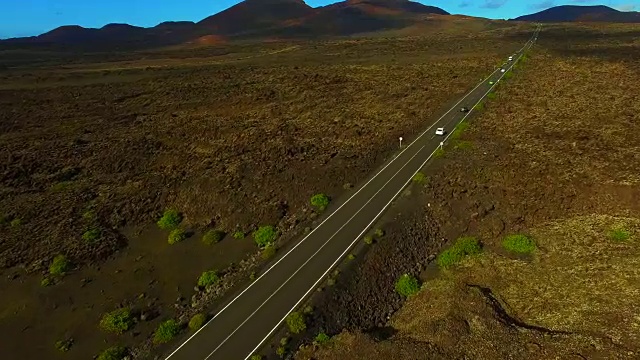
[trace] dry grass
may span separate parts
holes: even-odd
[[[612,339],[616,343],[631,345],[640,335],[640,319],[637,314],[637,305],[640,300],[640,292],[635,284],[640,283],[640,219],[616,218],[604,215],[593,215],[556,222],[532,231],[541,249],[532,262],[526,262],[490,253],[465,261],[461,269],[425,283],[425,292],[409,302],[393,322],[396,328],[420,340],[427,341],[421,329],[429,329],[423,324],[445,317],[458,305],[448,301],[459,283],[477,284],[491,288],[506,306],[511,315],[529,324],[559,331],[566,331],[579,334],[591,334]],[[623,224],[634,233],[631,241],[623,244],[612,241],[607,237],[607,230],[614,224]]]
[[[501,102],[489,104],[460,137],[475,144],[463,154],[455,151],[434,165],[430,188],[433,192],[431,207],[449,238],[460,236],[460,232],[478,236],[486,246],[485,254],[465,259],[458,268],[441,272],[424,283],[424,290],[409,300],[389,323],[399,332],[390,339],[376,343],[364,335],[344,334],[334,349],[316,350],[317,359],[359,358],[382,359],[390,356],[389,348],[402,349],[402,343],[429,344],[439,350],[420,349],[422,357],[497,359],[607,358],[634,359],[639,356],[640,320],[637,310],[640,296],[640,208],[637,170],[640,166],[640,126],[637,115],[640,111],[638,61],[637,26],[592,26],[554,25],[543,31],[530,58],[500,90]],[[533,237],[538,248],[531,256],[518,256],[505,252],[500,245],[505,235],[525,232]],[[614,240],[612,229],[624,230],[624,240]],[[394,358],[420,358],[418,352]]]

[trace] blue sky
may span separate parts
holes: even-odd
[[[235,4],[240,0],[67,0],[0,0],[0,38],[27,36],[37,35],[62,25],[76,24],[86,27],[100,27],[109,23],[128,23],[134,25],[148,27],[169,20],[183,20],[198,21]],[[570,0],[566,1],[536,0],[415,0],[428,5],[438,6],[451,13],[492,18],[511,18],[541,10],[552,6],[564,4],[603,4],[622,10],[640,10],[640,0]],[[330,4],[338,0],[306,0],[307,4],[314,7]]]

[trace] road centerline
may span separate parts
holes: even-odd
[[[397,171],[385,183],[374,195],[370,197],[368,201],[363,205],[336,231],[301,265],[297,268],[295,272],[283,283],[256,309],[226,338],[204,359],[207,360],[222,346],[224,345],[229,338],[233,335],[274,296],[278,293],[278,291],[288,283],[300,270],[304,268],[306,264],[310,262],[341,230],[349,224],[351,220],[357,216],[385,187],[417,156],[426,146],[424,145]]]
[[[220,330],[210,330],[206,331],[208,339],[214,334],[214,338],[222,339],[223,335],[227,337],[204,359],[208,359],[226,344],[225,351],[232,350],[241,345],[237,342],[242,340],[234,338],[232,348],[229,348],[228,340],[233,337],[236,332],[244,326],[248,322],[277,294],[282,292],[281,290],[299,273],[306,268],[316,269],[319,273],[324,267],[325,261],[316,260],[310,265],[306,266],[312,260],[319,257],[317,256],[345,227],[351,223],[353,219],[361,213],[375,199],[376,203],[375,207],[378,208],[383,205],[389,195],[389,191],[385,193],[384,197],[377,196],[385,189],[388,189],[388,184],[397,179],[399,173],[403,171],[412,162],[417,165],[414,158],[420,154],[427,145],[435,146],[432,141],[435,136],[428,137],[424,135],[436,125],[441,123],[444,118],[447,125],[454,121],[459,117],[454,114],[453,119],[449,118],[445,119],[446,116],[451,115],[451,111],[457,108],[460,103],[466,100],[471,96],[476,99],[479,94],[476,91],[480,86],[485,85],[487,81],[493,77],[502,67],[498,67],[485,79],[474,87],[471,91],[466,94],[437,120],[415,138],[410,144],[405,147],[385,165],[379,170],[365,183],[361,187],[334,210],[308,234],[300,240],[276,261],[272,264],[255,280],[234,297],[225,305],[202,327],[177,347],[166,359],[170,358],[175,354],[201,331],[220,315],[231,310],[239,310],[238,306],[244,306],[252,303],[257,306],[260,299],[264,299],[265,291],[257,290],[251,292],[248,296],[244,296],[239,305],[227,311],[227,309],[231,306],[248,291],[253,288],[256,289],[252,286],[259,282],[263,287],[272,288],[277,286],[277,289],[271,293],[260,305],[255,308],[252,313],[245,318],[230,334],[226,333],[227,329],[216,327]],[[313,290],[313,288],[327,273],[355,243],[366,230],[389,205],[394,201],[397,196],[406,186],[412,180],[409,178],[395,195],[390,198],[389,202],[385,204],[380,212],[376,215],[372,221],[359,235],[355,237],[353,241],[342,254],[334,262],[310,289]],[[392,165],[397,168],[402,162],[401,158],[406,160],[410,153],[405,152],[410,148],[415,150],[415,145],[419,140],[425,142],[395,173],[380,187],[381,181],[371,184],[375,180],[379,178],[382,173]],[[329,231],[333,231],[337,226],[341,226],[317,249],[315,247],[316,241],[307,241],[318,229],[322,229],[321,231],[326,232],[324,229],[329,228]],[[197,345],[193,345],[186,349],[186,354],[180,354],[185,355],[192,353],[188,359],[199,358],[205,354],[195,355],[201,351],[194,351],[197,349],[206,350],[207,347],[205,338],[200,337],[196,342]],[[341,214],[345,212],[349,213],[353,210],[354,206],[344,207],[355,202],[355,206],[365,200],[367,201],[356,210],[350,218],[343,223],[342,216],[339,216],[336,222],[334,215],[340,212]],[[256,349],[260,347],[263,343],[282,322],[291,311],[309,294],[308,290],[298,301],[294,307],[278,323],[275,328],[271,330],[267,336],[258,345]],[[232,314],[223,316],[223,323],[217,322],[224,325],[224,321],[232,321],[228,325],[236,324],[240,319],[233,317],[236,312],[232,312]],[[297,256],[288,256],[302,245],[305,241],[310,244],[300,248],[301,250],[296,253],[299,255],[308,254],[300,260],[296,260]],[[303,264],[298,266],[296,270],[282,283],[279,277],[285,278],[293,266],[297,266],[302,259],[306,260]],[[332,245],[329,249],[329,252],[325,251],[324,254],[332,254],[331,258],[338,254],[334,250],[341,251],[342,245],[338,247]],[[278,320],[279,314],[284,310],[274,309],[278,311],[269,318],[261,320],[267,320],[269,324]],[[299,282],[299,285],[307,284],[307,279],[309,274],[303,273],[303,277],[298,276],[294,282]],[[359,217],[360,219],[356,221],[362,226],[369,218],[370,214],[366,213]],[[416,172],[420,170],[433,155],[435,153],[435,149],[427,158]],[[313,238],[316,240],[322,240],[325,236],[323,232]],[[481,96],[479,102],[486,97],[486,95],[495,86],[491,86],[488,91]],[[266,276],[275,268],[276,275],[272,275],[267,278]],[[284,259],[289,259],[285,265],[278,267]],[[528,46],[532,42],[530,41],[518,51],[520,52]],[[462,122],[469,115],[470,111],[458,122]],[[242,334],[247,332],[246,328],[239,332]],[[391,175],[389,170],[383,178]],[[394,188],[399,185],[397,180],[393,186]],[[373,195],[369,195],[378,187],[379,187]],[[502,73],[499,79],[502,79],[505,73]],[[335,220],[330,223],[327,222],[332,218]],[[352,232],[351,236],[356,234],[350,229],[349,232]],[[248,359],[251,355],[251,353],[245,358]],[[265,316],[261,315],[257,318],[262,318]],[[260,333],[267,330],[263,328]],[[443,139],[448,139],[450,134]],[[513,62],[509,67],[513,68]],[[278,298],[282,298],[282,295],[278,295]],[[401,177],[406,175],[406,171]],[[225,352],[226,356],[231,356]],[[366,192],[362,193],[363,190],[367,190]],[[402,157],[405,153],[407,156]],[[240,314],[245,313],[243,310]],[[309,255],[312,251],[313,255]],[[296,299],[294,297],[291,302]],[[179,357],[184,359],[184,356]],[[260,313],[265,314],[264,311]],[[522,54],[518,57],[522,57]],[[244,334],[244,336],[250,334]],[[359,194],[360,196],[356,198]]]

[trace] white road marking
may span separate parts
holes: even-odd
[[[402,187],[383,208],[374,218],[362,231],[352,242],[345,250],[323,274],[319,278],[308,290],[298,301],[284,316],[260,342],[245,358],[244,360],[248,359],[253,355],[255,351],[259,349],[266,340],[268,340],[272,333],[277,330],[282,323],[291,312],[296,309],[299,305],[309,294],[327,274],[344,256],[353,246],[359,239],[377,219],[387,208],[395,199],[399,193],[403,190],[417,172],[421,170],[428,161],[435,153],[435,149],[431,154],[413,174],[409,178]],[[458,124],[460,123],[470,115],[474,107],[478,105],[495,86],[494,83],[489,89],[474,105],[470,111],[460,120]],[[445,137],[443,141],[446,141],[453,132],[451,132]],[[306,261],[308,262],[315,255],[314,253],[311,258]],[[525,45],[519,52],[523,50],[527,46]],[[303,267],[301,266],[296,272],[300,270]],[[518,57],[518,60],[522,55],[521,53]],[[505,75],[501,74],[500,79]],[[423,149],[421,148],[416,154]],[[222,344],[217,347],[219,348]],[[346,222],[347,222],[352,219],[350,219]],[[381,189],[385,187],[383,186]],[[327,244],[325,243],[323,246]]]
[[[447,115],[475,90],[493,76],[497,70],[495,70],[482,82],[477,85],[451,108],[408,145],[392,160],[380,170],[357,191],[335,210],[292,248],[266,270],[239,294],[237,295],[199,329],[187,339],[169,355],[164,359],[167,360],[174,355],[188,342],[215,319],[255,284],[302,243],[345,205],[372,181],[383,171],[397,159],[402,153],[408,149],[428,131],[443,118]]]
[[[310,261],[334,238],[344,227],[348,225],[350,221],[360,213],[375,197],[379,193],[385,188],[387,184],[393,180],[399,172],[403,169],[423,150],[426,145],[420,148],[390,179],[372,196],[369,199],[364,205],[360,208],[330,237],[323,243],[321,247],[314,252],[288,279],[282,284],[248,317],[222,342],[204,359],[208,360],[211,355],[216,351],[234,334],[259,310],[283,287],[301,270],[305,267],[306,264]],[[308,292],[302,297],[304,298],[308,293]],[[280,324],[284,319],[284,318],[278,323]],[[249,355],[250,355],[254,352],[252,351]],[[287,315],[292,311],[290,310]]]
[[[463,97],[450,109],[437,120],[407,146],[392,160],[380,170],[357,191],[335,210],[315,228],[279,259],[273,264],[239,294],[237,295],[199,329],[186,340],[164,359],[167,360],[176,353],[202,330],[215,319],[255,284],[265,275],[294,250],[344,206],[402,154],[402,153],[408,149],[428,131],[443,118],[447,115],[480,86],[493,76],[499,70],[496,69],[484,80],[478,84],[469,92]],[[282,322],[295,307],[285,315],[285,316],[271,332],[260,343],[256,349],[265,341],[268,337]],[[229,337],[227,337],[216,349],[223,345]],[[242,323],[243,325],[253,314]],[[350,246],[357,241],[357,237]],[[339,257],[334,264],[341,259]],[[520,51],[526,47],[527,43]],[[383,210],[388,206],[388,203]],[[448,134],[445,139],[449,137]],[[310,288],[313,289],[315,285]],[[245,360],[251,356],[249,355]],[[332,265],[329,270],[334,266]],[[434,154],[432,154],[427,160]],[[274,292],[270,297],[273,296]],[[307,295],[306,293],[303,298]]]

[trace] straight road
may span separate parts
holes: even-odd
[[[488,82],[496,83],[505,75],[499,68],[465,96],[452,108],[400,152],[349,197],[338,201],[319,225],[260,275],[257,279],[220,309],[213,319],[174,350],[166,359],[171,360],[246,360],[263,345],[284,321],[287,315],[294,310],[309,296],[332,269],[364,234],[431,157],[441,142],[449,137],[435,136],[435,128],[444,127],[450,135],[455,126],[471,113],[459,112],[462,106],[471,109],[487,95],[495,85]],[[538,33],[538,28],[531,39],[516,53],[512,62],[505,63],[502,68],[508,71],[525,50],[531,46]]]

